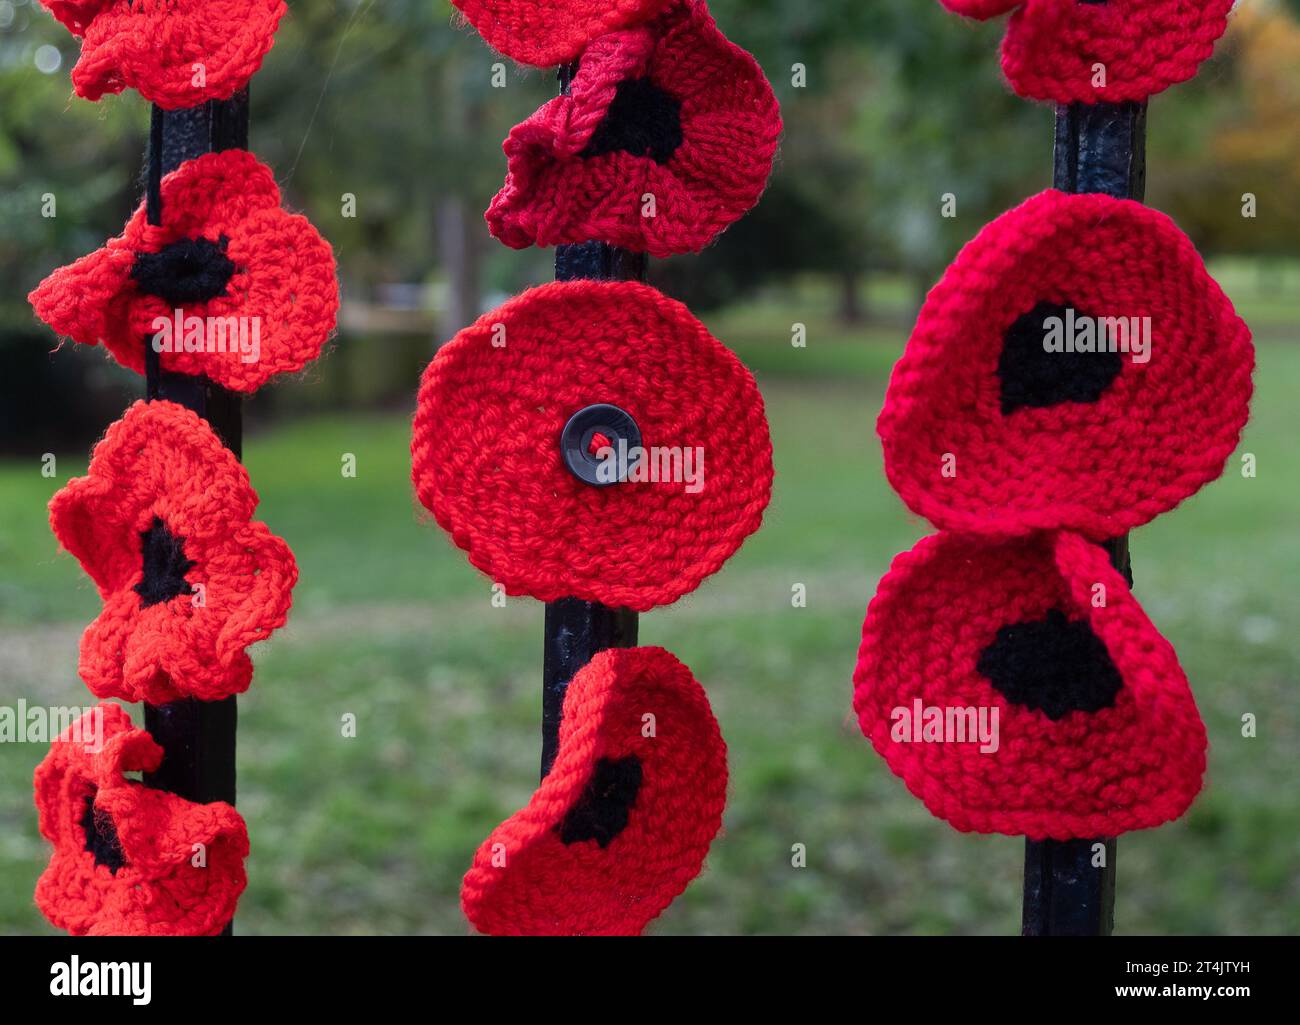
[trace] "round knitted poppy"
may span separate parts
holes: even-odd
[[[565,694],[556,763],[526,807],[496,828],[479,849],[462,885],[462,906],[469,920],[483,933],[522,935],[636,935],[699,874],[710,845],[721,825],[727,786],[726,749],[705,693],[686,666],[661,647],[603,650],[575,675]]]
[[[188,161],[161,181],[162,226],[149,225],[143,203],[120,234],[95,252],[51,274],[28,297],[37,315],[57,332],[87,345],[102,342],[121,364],[142,373],[146,345],[155,344],[163,369],[202,375],[239,392],[253,392],[275,374],[296,372],[316,357],[333,328],[339,303],[333,251],[304,217],[284,212],[272,172],[245,150],[227,150]]]
[[[493,49],[523,64],[547,67],[569,62],[578,57],[592,40],[605,33],[629,27],[651,18],[662,10],[670,0],[451,0]]]
[[[770,175],[781,129],[778,103],[757,61],[722,36],[702,0],[678,0],[664,15],[644,26],[600,37],[586,51],[568,94],[555,98],[513,130],[503,146],[509,162],[508,178],[485,215],[493,235],[510,247],[520,248],[597,240],[660,257],[700,250],[757,203]]]
[[[894,370],[878,425],[888,478],[910,508],[941,528],[1009,535],[1036,528],[1069,528],[1098,540],[1118,535],[1170,509],[1220,474],[1247,418],[1254,355],[1248,329],[1207,271],[1193,246],[1168,217],[1135,202],[1094,194],[1069,195],[1047,190],[990,223],[962,251],[927,298],[902,358]],[[1128,352],[1054,351],[1087,348],[1090,324],[1093,338]],[[1146,362],[1140,352],[1149,322]]]
[[[35,900],[42,912],[55,925],[75,935],[210,935],[219,933],[234,915],[236,903],[246,884],[244,861],[250,849],[244,819],[228,803],[197,804],[125,777],[126,772],[156,770],[164,753],[146,731],[133,728],[127,713],[118,705],[102,702],[61,734],[35,772],[35,796],[41,834],[54,845],[53,857],[36,885]]]
[[[928,810],[960,830],[1063,839],[1109,836],[1179,818],[1199,791],[1205,767],[1206,734],[1182,669],[1170,644],[1157,632],[1102,549],[1069,532],[1049,532],[1003,542],[955,534],[935,534],[896,558],[867,611],[854,681],[854,705],[863,733]],[[997,750],[982,751],[977,729],[981,715]]]
[[[79,672],[95,695],[161,704],[186,697],[215,701],[247,689],[253,670],[245,649],[285,624],[298,571],[287,544],[252,517],[258,499],[242,466],[199,416],[173,402],[136,402],[95,447],[87,476],[72,480],[50,500],[51,527],[62,546],[77,558],[99,589],[105,608],[82,636]]]
[[[412,440],[413,481],[420,500],[474,564],[513,595],[527,594],[546,602],[568,596],[641,610],[674,601],[716,570],[759,525],[772,488],[771,445],[761,397],[750,373],[683,305],[638,282],[574,281],[536,287],[484,316],[440,350],[422,378]],[[606,403],[628,413],[639,429],[645,456],[621,483],[594,487],[570,471],[560,448],[565,426],[575,412]],[[628,464],[637,455],[628,441]]]
[[[73,86],[78,96],[92,101],[131,87],[151,102],[169,110],[195,107],[208,100],[227,100],[246,85],[272,46],[278,24],[287,9],[283,0],[39,0],[53,16],[83,40],[81,56],[72,72]]]

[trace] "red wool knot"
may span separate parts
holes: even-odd
[[[71,74],[76,94],[91,101],[132,87],[148,100],[170,111],[196,106],[207,100],[227,100],[246,85],[272,46],[279,21],[287,10],[284,0],[40,0],[43,5],[76,36],[83,37],[81,56]]]
[[[62,546],[79,560],[98,588],[105,607],[81,638],[79,673],[96,696],[161,704],[189,697],[211,702],[248,689],[253,669],[245,649],[285,623],[298,570],[288,545],[252,516],[259,500],[243,467],[200,417],[176,403],[136,402],[95,447],[87,475],[72,480],[50,500],[51,527]]]
[[[640,283],[577,281],[536,287],[486,315],[441,349],[423,376],[412,438],[413,481],[419,499],[475,565],[513,595],[530,595],[545,602],[568,596],[642,610],[674,601],[716,571],[759,525],[772,488],[771,445],[761,397],[750,373],[683,305]],[[645,459],[619,483],[596,487],[579,479],[565,464],[560,443],[566,424],[577,411],[600,404],[616,405],[639,426]],[[638,454],[627,449],[629,466]]]
[[[577,58],[591,41],[602,34],[632,26],[651,18],[663,10],[670,0],[451,0],[493,49],[523,64],[547,67],[569,62]]]
[[[304,216],[284,212],[272,172],[245,150],[229,150],[188,161],[161,181],[162,226],[149,225],[143,203],[119,235],[102,248],[51,274],[28,297],[37,315],[55,331],[87,345],[102,342],[122,365],[143,373],[146,345],[156,346],[164,370],[205,375],[227,388],[252,393],[275,374],[297,372],[317,356],[336,322],[338,290],[333,252]]]
[[[504,145],[510,173],[485,216],[493,235],[513,249],[597,240],[660,257],[700,250],[756,204],[769,178],[782,126],[777,101],[767,80],[754,58],[722,36],[702,0],[678,0],[660,18],[635,29],[602,36],[585,52],[569,93],[553,100],[513,130]]]
[[[61,734],[35,772],[35,798],[42,835],[54,845],[53,857],[36,885],[35,901],[50,922],[74,935],[214,935],[232,918],[246,882],[244,862],[250,848],[244,821],[232,806],[223,802],[197,804],[130,779],[124,773],[157,769],[164,753],[147,732],[133,728],[127,713],[118,705],[102,703]]]
[[[1182,815],[1202,786],[1207,737],[1184,674],[1169,643],[1157,631],[1099,547],[1063,531],[998,542],[955,534],[935,534],[896,558],[867,611],[854,681],[854,705],[863,733],[931,813],[960,830],[1061,839],[1109,836],[1161,824]]]
[[[910,508],[941,528],[1010,536],[1035,528],[1076,530],[1095,540],[1117,536],[1172,508],[1221,473],[1247,419],[1254,357],[1248,329],[1209,274],[1192,244],[1167,216],[1132,201],[1046,191],[988,224],[962,251],[927,298],[903,356],[895,367],[878,424],[888,478]],[[1090,345],[1123,351],[1083,351]]]
[[[1076,0],[941,0],[945,7],[959,14],[980,19],[994,18],[1015,7],[1002,46],[1002,68],[1012,88],[1021,97],[1060,103],[1079,102],[1085,103],[1139,101],[1194,76],[1200,64],[1212,55],[1215,41],[1223,34],[1234,0],[1107,0],[1101,3]]]
[[[463,883],[461,897],[466,916],[481,933],[519,935],[636,935],[700,873],[710,845],[721,825],[727,786],[726,748],[704,691],[686,666],[661,647],[603,650],[575,675],[566,692],[556,762],[527,806],[496,828],[479,849]]]

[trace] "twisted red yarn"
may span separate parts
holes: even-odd
[[[657,15],[671,0],[451,0],[492,48],[523,64],[546,67],[569,62],[578,57],[592,40],[605,33],[629,27]]]

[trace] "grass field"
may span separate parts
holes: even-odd
[[[542,610],[523,598],[494,609],[488,587],[433,525],[421,522],[409,493],[406,413],[305,420],[248,439],[245,459],[262,498],[260,515],[295,548],[301,575],[290,626],[256,649],[255,686],[240,700],[239,801],[254,845],[236,929],[242,933],[465,933],[457,885],[474,849],[491,828],[525,802],[536,785]],[[704,873],[653,927],[657,933],[1012,933],[1019,930],[1021,840],[958,834],[929,815],[869,748],[849,715],[849,681],[864,606],[892,556],[925,532],[884,483],[873,425],[889,367],[902,348],[903,327],[850,332],[834,325],[816,293],[713,317],[712,327],[756,368],[769,407],[778,483],[764,527],[718,575],[676,606],[642,617],[642,642],[670,647],[706,685],[729,746],[732,774],[726,822]],[[1300,393],[1299,309],[1229,267],[1223,276],[1260,338],[1254,418],[1241,448],[1258,456],[1258,477],[1243,479],[1235,456],[1221,481],[1132,536],[1137,595],[1181,655],[1212,739],[1206,790],[1180,823],[1120,839],[1116,931],[1127,933],[1300,932],[1300,670],[1295,633],[1300,617],[1296,395]],[[92,587],[71,558],[57,552],[43,515],[48,494],[84,467],[84,457],[60,459],[57,480],[42,479],[36,461],[0,465],[0,701],[86,704],[75,670],[77,635],[99,606]],[[43,748],[0,744],[0,933],[49,932],[30,897],[45,856],[30,798],[30,776]],[[808,349],[790,348],[789,324],[808,323]],[[1244,740],[1238,724],[1247,711],[1259,717],[1258,737]],[[357,714],[359,738],[341,739],[340,716]],[[358,477],[340,476],[342,453],[356,453]],[[792,584],[807,585],[807,608],[791,608]],[[794,843],[807,845],[807,868],[790,867]]]

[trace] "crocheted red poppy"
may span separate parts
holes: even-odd
[[[761,397],[749,371],[681,305],[640,283],[579,281],[541,285],[487,314],[441,349],[423,376],[412,440],[413,480],[419,499],[475,565],[513,595],[527,594],[546,602],[568,596],[641,610],[674,601],[716,570],[759,525],[772,488],[771,446]],[[611,472],[607,487],[587,482],[571,470],[561,446],[572,418],[585,409],[597,414],[587,430],[576,430],[570,460],[599,452]],[[631,418],[617,435],[620,416],[601,419],[611,405]],[[619,438],[626,458],[617,484]]]
[[[251,519],[258,500],[247,473],[201,418],[176,403],[136,402],[95,447],[87,476],[72,480],[50,500],[50,524],[61,545],[77,558],[99,589],[105,608],[82,636],[79,671],[95,695],[161,704],[186,697],[215,701],[248,688],[253,667],[244,649],[285,624],[298,571],[287,543]]]
[[[451,0],[493,49],[523,64],[546,67],[573,61],[597,36],[637,24],[658,14],[671,0]]]
[[[35,899],[42,912],[55,925],[75,935],[209,935],[219,933],[231,918],[246,883],[244,860],[250,850],[245,823],[233,807],[225,803],[197,804],[125,777],[126,772],[156,770],[164,752],[145,731],[133,728],[127,713],[118,705],[102,703],[61,734],[35,772],[35,797],[41,832],[54,846],[53,857],[36,885]]]
[[[1034,528],[1069,528],[1099,540],[1120,534],[1173,507],[1220,474],[1247,418],[1253,360],[1249,331],[1208,273],[1192,244],[1166,216],[1137,203],[1096,194],[1069,195],[1048,190],[988,224],[961,252],[926,300],[904,354],[895,368],[878,424],[888,478],[909,506],[941,528],[1010,535]]]
[[[89,345],[102,342],[122,365],[143,372],[146,345],[154,343],[164,369],[191,374],[204,374],[225,387],[246,393],[256,390],[274,374],[296,372],[317,355],[334,326],[339,302],[333,252],[304,216],[285,213],[271,170],[245,150],[229,150],[188,161],[161,181],[162,226],[148,225],[143,204],[119,235],[102,248],[51,274],[28,297],[38,316],[57,332]]]
[[[1200,64],[1212,54],[1214,43],[1224,32],[1233,0],[1018,0],[940,0],[950,11],[980,19],[995,17],[1015,7],[1002,46],[1002,68],[1015,93],[1023,97],[1060,103],[1137,102],[1194,76]]]
[[[272,47],[279,20],[287,10],[284,0],[39,0],[53,16],[83,40],[81,56],[71,74],[76,94],[91,101],[133,87],[146,99],[168,110],[194,107],[208,100],[227,100],[246,85]]]
[[[632,935],[640,933],[698,874],[722,819],[727,783],[726,749],[704,691],[686,667],[665,649],[646,647],[600,651],[572,680],[565,695],[557,760],[528,805],[494,830],[479,849],[462,885],[462,906],[469,920],[483,933],[523,935]]]
[[[551,101],[511,132],[503,147],[510,163],[508,178],[485,215],[493,235],[513,248],[597,240],[660,257],[700,250],[757,203],[770,174],[781,128],[778,104],[760,67],[750,55],[728,41],[719,31],[702,0],[680,0],[657,20],[639,28],[600,37],[586,51],[569,93]]]
[[[1207,736],[1172,646],[1155,629],[1101,549],[1074,534],[1059,532],[1000,542],[953,534],[932,535],[896,559],[867,610],[855,679],[854,705],[863,733],[931,813],[961,830],[1062,839],[1108,836],[1161,824],[1182,815],[1202,786]]]

